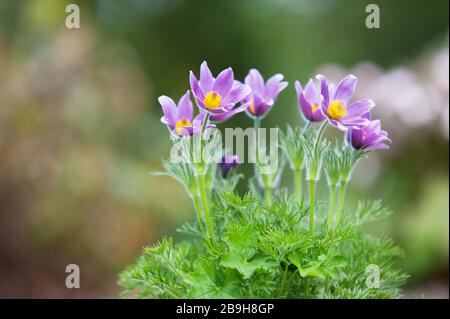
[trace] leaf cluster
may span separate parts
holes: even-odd
[[[165,239],[151,247],[146,248],[136,262],[120,274],[119,284],[125,288],[122,294],[146,298],[393,298],[401,296],[399,288],[404,282],[407,276],[396,268],[395,260],[403,254],[388,238],[378,238],[364,233],[359,229],[363,223],[370,222],[386,216],[389,211],[378,201],[362,201],[353,215],[348,216],[332,234],[328,234],[325,222],[320,222],[314,235],[308,233],[308,206],[304,203],[299,203],[288,197],[275,199],[269,204],[253,193],[248,193],[243,196],[231,191],[219,193],[213,200],[211,205],[216,237],[214,241],[203,239],[201,231],[196,224],[186,224],[179,229],[187,239],[176,244],[170,239]],[[380,270],[380,282],[378,288],[367,286],[368,265],[376,265]],[[318,208],[325,215],[327,206],[318,204]]]

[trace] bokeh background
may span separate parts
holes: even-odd
[[[162,93],[178,99],[188,87],[188,70],[198,73],[199,64],[206,59],[214,73],[232,65],[237,78],[242,79],[251,67],[257,67],[266,77],[281,71],[292,85],[297,79],[303,82],[320,71],[336,80],[350,71],[360,78],[358,95],[370,97],[378,103],[375,112],[394,141],[390,152],[378,152],[362,162],[354,175],[348,205],[354,205],[359,197],[381,198],[396,212],[389,219],[372,226],[369,231],[391,235],[405,250],[407,256],[399,263],[411,276],[405,291],[407,297],[448,298],[449,208],[449,44],[448,1],[265,0],[104,0],[92,1],[30,0],[25,1],[3,0],[0,4],[0,297],[69,297],[117,297],[120,291],[116,283],[118,273],[138,256],[144,246],[156,241],[164,234],[174,235],[174,231],[182,222],[194,219],[194,212],[183,188],[168,178],[152,176],[149,172],[161,169],[160,158],[168,156],[170,144],[165,127],[160,124],[161,111],[156,99]],[[281,95],[274,109],[262,123],[266,126],[301,124],[293,88],[291,84]],[[81,289],[65,288],[65,266],[72,262],[81,267]],[[65,6],[76,2],[81,8],[81,29],[65,28]],[[370,3],[378,3],[381,11],[381,29],[367,29],[365,8]],[[247,127],[252,123],[243,113],[232,120],[229,125]],[[289,186],[292,178],[286,173],[282,181]]]

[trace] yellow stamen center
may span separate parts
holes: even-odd
[[[256,113],[253,99],[251,99],[249,105],[249,111],[254,115],[256,115]]]
[[[345,116],[347,112],[345,102],[337,100],[335,100],[331,102],[328,108],[328,115],[331,119],[336,120],[338,120]]]
[[[313,113],[317,111],[319,108],[319,107],[316,103],[312,103],[314,104],[311,104],[311,109]]]
[[[175,130],[177,134],[181,134],[184,127],[192,127],[192,123],[187,119],[184,118],[177,121],[175,126]]]
[[[220,107],[222,98],[218,92],[214,91],[209,91],[206,95],[203,101],[207,109],[215,109]]]

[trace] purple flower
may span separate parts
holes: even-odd
[[[326,117],[323,113],[321,105],[322,103],[322,98],[320,93],[312,79],[310,79],[306,86],[304,91],[299,81],[295,81],[295,87],[297,95],[298,102],[301,112],[306,120],[313,122],[322,122]]]
[[[259,71],[255,69],[251,69],[245,79],[245,84],[251,88],[251,92],[248,96],[244,98],[243,103],[248,105],[246,112],[252,117],[260,117],[265,115],[273,105],[279,93],[286,88],[289,82],[281,82],[283,79],[283,74],[278,74],[274,75],[265,82]]]
[[[183,135],[190,135],[195,134],[201,131],[202,123],[206,114],[205,112],[200,112],[194,119],[193,116],[194,110],[193,105],[190,99],[190,92],[189,90],[179,99],[178,105],[169,97],[164,95],[159,97],[158,100],[162,107],[163,112],[163,116],[160,121],[167,126],[171,132],[178,136]]]
[[[388,149],[391,141],[388,137],[388,133],[381,129],[381,122],[378,120],[374,120],[365,125],[357,127],[352,127],[348,129],[347,136],[348,142],[356,149],[363,150]],[[370,113],[367,113],[362,116],[370,121]]]
[[[198,81],[191,70],[190,75],[190,83],[192,91],[199,107],[210,114],[210,120],[218,122],[222,122],[228,119],[235,114],[244,111],[247,107],[246,103],[234,109],[236,104],[242,101],[251,91],[250,87],[234,80],[233,70],[230,68],[223,70],[215,79],[212,75],[207,65],[206,60],[201,64],[200,71],[200,80]]]
[[[240,164],[240,161],[237,155],[223,155],[219,164],[221,169],[222,177],[225,178],[226,178],[230,170],[234,169],[236,167]]]
[[[321,84],[322,106],[323,113],[327,116],[329,123],[337,127],[343,131],[347,131],[349,127],[364,125],[368,123],[367,119],[361,116],[369,111],[375,104],[371,99],[362,99],[352,103],[348,103],[353,95],[357,84],[357,78],[353,75],[346,76],[339,84],[336,88],[332,85],[329,85],[325,76],[321,75],[317,75],[317,79],[319,79]]]

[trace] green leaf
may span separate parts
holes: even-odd
[[[233,271],[225,269],[225,270],[219,268],[215,262],[203,260],[197,263],[196,270],[188,275],[185,280],[188,285],[192,286],[188,294],[188,298],[208,298],[217,299],[240,298],[241,296],[237,287],[238,279]]]
[[[320,255],[317,259],[316,261],[310,262],[306,265],[302,265],[303,256],[301,256],[297,254],[290,254],[288,257],[289,261],[293,263],[297,268],[301,277],[304,277],[311,276],[320,278],[325,279],[326,275],[322,266],[325,260],[325,256],[324,255]]]
[[[332,268],[338,268],[345,267],[347,264],[346,258],[344,256],[336,255],[338,256],[333,256],[333,257],[328,259],[326,263],[327,263],[327,267]]]
[[[245,278],[243,279],[249,279],[257,269],[273,270],[278,264],[274,261],[267,257],[262,255],[257,255],[248,260],[244,258],[238,254],[231,253],[222,258],[221,263],[222,266],[235,269]]]
[[[345,257],[340,255],[336,255],[328,258],[325,263],[325,270],[328,275],[335,279],[339,278],[340,272],[341,269],[347,266],[348,263]]]
[[[229,230],[225,236],[225,240],[230,248],[230,250],[244,252],[245,250],[247,255],[247,251],[254,251],[253,247],[257,240],[257,230],[250,225],[243,227],[239,225],[230,225]]]

